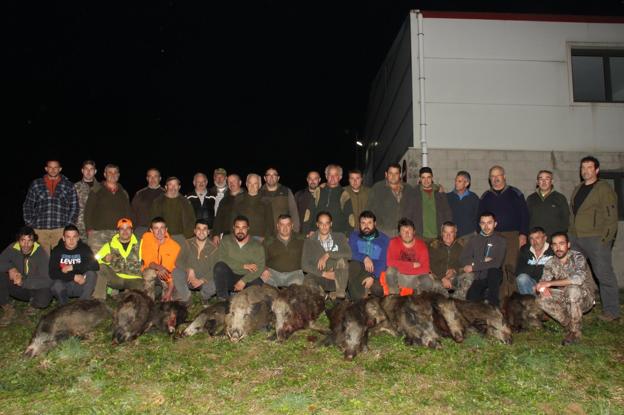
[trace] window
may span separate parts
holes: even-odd
[[[617,195],[618,221],[624,221],[624,171],[600,171],[600,179],[608,182],[614,189]]]
[[[624,102],[624,50],[620,49],[572,49],[571,54],[571,58],[573,85],[574,102]]]

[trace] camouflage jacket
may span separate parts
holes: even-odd
[[[594,301],[594,290],[595,284],[590,273],[586,259],[579,251],[569,250],[566,255],[567,259],[563,265],[555,255],[546,263],[542,274],[541,281],[565,280],[566,279],[570,280],[572,284],[580,286],[584,296],[588,297]]]
[[[81,236],[86,236],[86,232],[84,218],[84,214],[85,208],[90,191],[97,192],[101,187],[100,183],[95,179],[92,186],[90,186],[85,182],[81,180],[73,184],[78,196],[79,212],[78,219],[76,225],[78,228]]]
[[[119,234],[116,234],[111,241],[105,244],[96,255],[96,258],[100,264],[106,264],[121,278],[129,279],[142,277],[142,265],[139,240],[133,234],[130,241],[125,250],[123,245],[119,240]],[[106,262],[106,256],[111,254],[110,262]]]

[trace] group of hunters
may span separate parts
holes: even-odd
[[[536,191],[526,198],[520,190],[507,184],[504,167],[496,165],[489,169],[490,188],[480,198],[470,190],[471,176],[467,171],[458,171],[452,192],[434,182],[432,168],[421,167],[417,186],[403,182],[400,164],[389,165],[384,179],[370,187],[364,186],[361,170],[348,171],[348,186],[342,187],[343,170],[339,165],[327,165],[324,184],[318,171],[307,173],[307,187],[295,193],[282,184],[276,168],[268,168],[263,176],[248,174],[243,188],[240,175],[227,173],[222,167],[214,170],[212,188],[205,173],[195,173],[192,193],[181,195],[181,182],[176,176],[167,178],[163,189],[158,168],[147,170],[147,185],[131,198],[119,182],[120,167],[109,163],[103,170],[104,181],[97,182],[95,161],[84,161],[81,180],[73,184],[62,174],[59,160],[47,160],[44,176],[32,182],[23,205],[24,225],[13,242],[0,254],[0,326],[10,325],[16,312],[9,298],[29,303],[23,312],[28,315],[49,306],[53,298],[62,305],[74,297],[104,299],[114,291],[129,289],[144,290],[153,298],[191,302],[192,291],[198,291],[204,305],[214,296],[225,299],[249,285],[266,284],[278,287],[304,283],[306,279],[315,280],[334,301],[387,295],[432,292],[470,301],[484,301],[496,307],[513,292],[535,296],[540,308],[566,328],[565,345],[580,341],[582,315],[593,307],[596,288],[588,262],[598,283],[604,321],[617,321],[620,317],[618,285],[610,256],[617,229],[617,197],[610,184],[599,179],[600,163],[591,155],[580,160],[581,181],[569,199],[553,189],[553,173],[542,169],[537,175]]]

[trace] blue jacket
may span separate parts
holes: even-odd
[[[461,237],[475,232],[475,225],[478,221],[477,215],[479,207],[479,199],[477,195],[471,191],[467,190],[462,198],[454,191],[447,193],[448,203],[452,212],[453,221],[457,226],[457,236]]]
[[[369,239],[361,237],[359,230],[351,232],[349,239],[349,243],[352,253],[352,260],[363,262],[365,257],[369,257],[373,261],[374,267],[374,275],[376,279],[379,279],[381,272],[385,271],[387,266],[386,267],[387,250],[389,242],[388,236],[379,231],[377,237]]]

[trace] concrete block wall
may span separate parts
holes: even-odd
[[[471,190],[479,196],[489,188],[488,179],[489,168],[494,165],[501,165],[506,171],[507,183],[524,191],[525,197],[535,191],[537,171],[544,169],[553,171],[555,189],[563,194],[569,199],[575,186],[580,183],[579,168],[580,159],[589,154],[599,159],[601,164],[601,170],[624,170],[624,152],[596,152],[592,153],[582,152],[550,151],[519,151],[448,149],[429,149],[428,165],[432,168],[435,182],[443,185],[447,191],[453,190],[455,174],[460,170],[467,170],[472,177]],[[613,251],[614,265],[620,287],[624,287],[624,222],[620,222],[618,236]],[[409,148],[401,161],[406,160],[408,182],[413,185],[417,183],[419,170],[422,165],[420,148]]]

